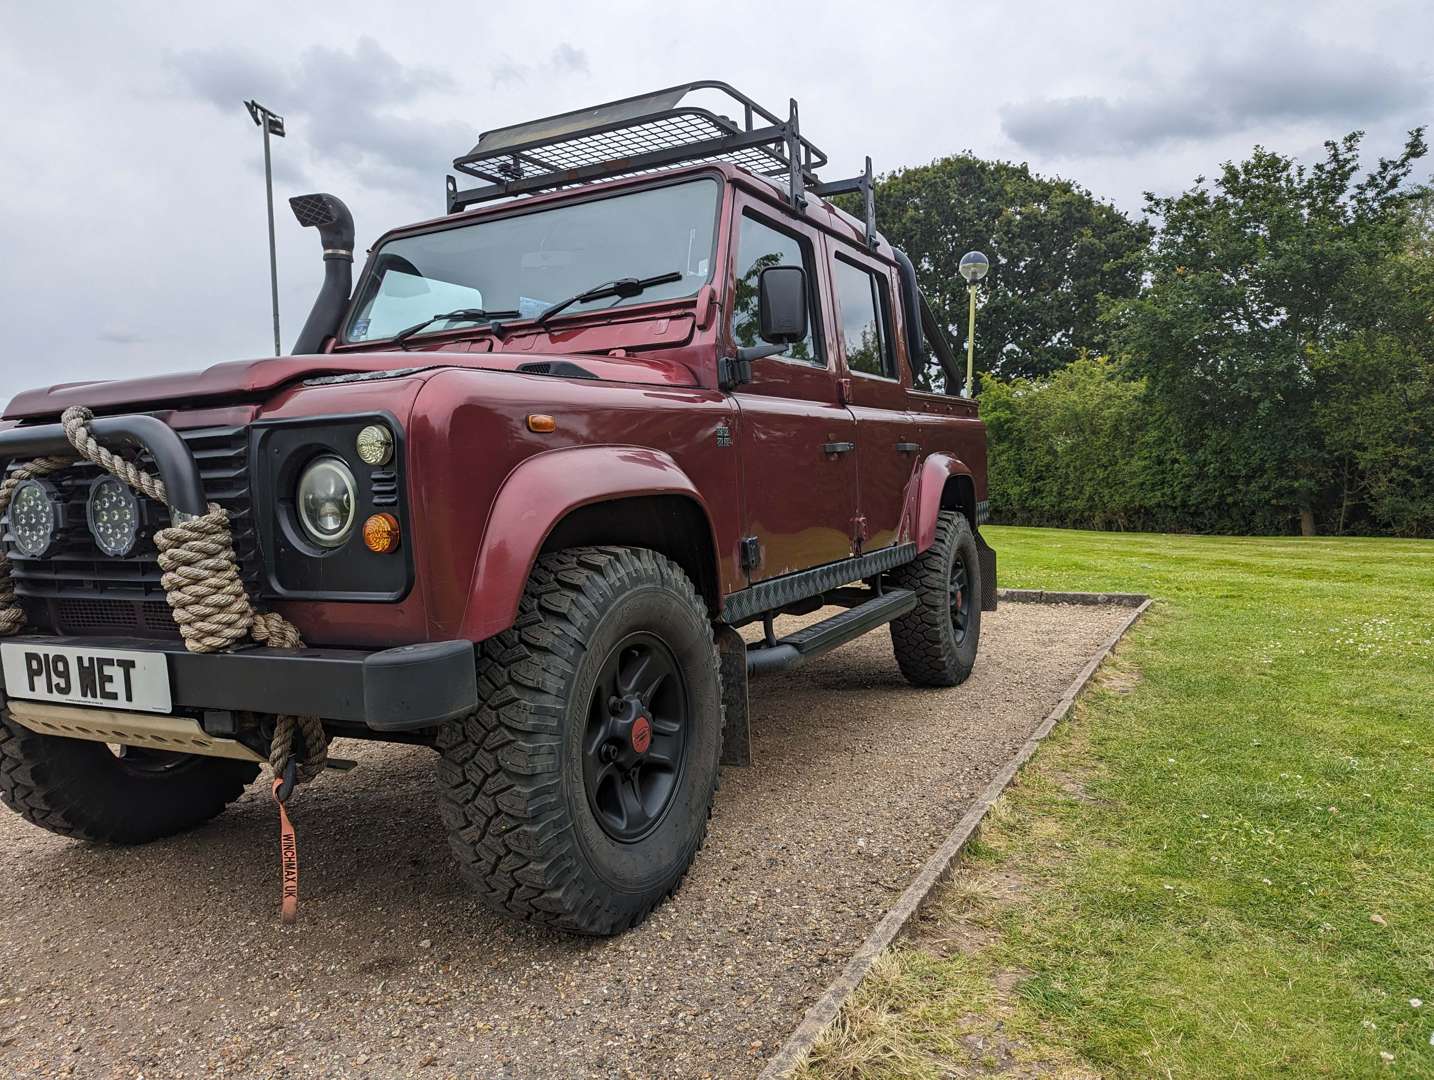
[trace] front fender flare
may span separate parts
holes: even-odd
[[[667,453],[642,446],[601,445],[552,449],[524,459],[507,476],[492,503],[478,551],[460,636],[477,642],[510,627],[516,620],[519,602],[536,559],[550,533],[570,512],[589,504],[636,496],[679,495],[696,503],[711,531],[711,516],[694,483]]]

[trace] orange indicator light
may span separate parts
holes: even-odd
[[[400,532],[398,520],[391,514],[382,512],[371,515],[364,523],[362,532],[365,545],[375,553],[388,553],[397,549],[400,541]]]
[[[553,432],[556,428],[556,421],[551,415],[543,414],[529,414],[527,418],[527,428],[536,433],[546,433]]]

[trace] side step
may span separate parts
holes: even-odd
[[[801,665],[808,658],[827,652],[891,621],[911,611],[917,604],[916,593],[907,589],[887,589],[883,594],[822,621],[797,631],[779,640],[774,645],[754,645],[747,647],[746,666],[750,676],[790,669]]]

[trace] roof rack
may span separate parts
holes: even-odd
[[[764,177],[784,177],[793,208],[802,208],[808,191],[823,196],[859,191],[864,196],[867,245],[876,245],[871,162],[867,157],[863,176],[823,184],[815,173],[828,162],[825,154],[799,132],[797,101],[791,100],[785,121],[724,82],[703,80],[482,133],[473,151],[454,160],[455,169],[487,182],[483,185],[460,190],[455,176],[447,177],[447,212],[453,213],[477,203],[627,175],[635,175],[707,160],[725,160]],[[697,91],[712,91],[729,99],[724,104],[742,117],[741,121],[683,100]]]

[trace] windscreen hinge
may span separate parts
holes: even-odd
[[[752,360],[738,357],[721,357],[718,361],[718,377],[719,387],[724,390],[731,390],[752,381]]]

